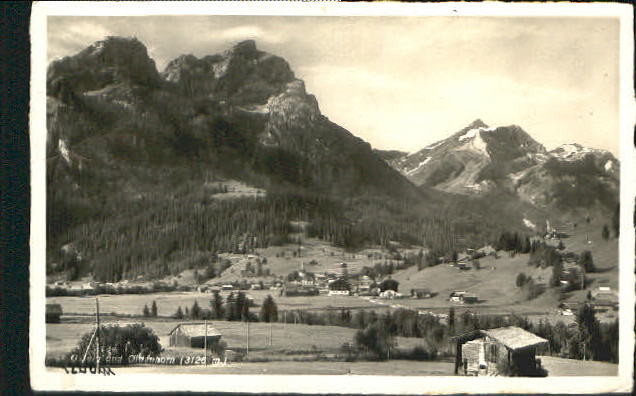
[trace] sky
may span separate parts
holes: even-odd
[[[92,43],[111,35],[136,37],[145,44],[160,72],[171,59],[183,54],[192,54],[198,57],[221,52],[243,39],[255,39],[259,49],[286,58],[297,77],[305,81],[307,91],[317,97],[322,114],[367,141],[375,148],[415,152],[460,130],[478,118],[491,126],[518,125],[550,150],[567,142],[607,150],[619,156],[619,22],[617,18],[567,17],[446,17],[439,16],[381,17],[182,16],[91,17],[49,16],[48,21],[48,61],[75,54]]]

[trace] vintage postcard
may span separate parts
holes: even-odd
[[[163,2],[87,3],[35,3],[32,18],[32,92],[31,381],[35,390],[188,391],[411,394],[452,393],[573,393],[628,392],[633,388],[634,268],[633,26],[631,6],[616,4],[445,3],[435,4],[300,2]]]

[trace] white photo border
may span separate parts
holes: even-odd
[[[326,1],[304,2],[281,1],[231,2],[153,2],[35,2],[32,9],[31,30],[32,65],[30,134],[31,154],[31,209],[30,318],[29,343],[31,385],[34,390],[65,391],[204,391],[254,393],[420,394],[445,393],[572,393],[631,392],[634,366],[634,249],[635,245],[633,221],[636,178],[636,157],[633,140],[635,118],[633,80],[634,41],[632,7],[628,4],[606,3],[415,3],[341,3]],[[45,300],[46,192],[46,116],[47,16],[59,15],[74,16],[202,15],[347,16],[543,16],[614,17],[620,20],[620,157],[621,165],[620,198],[621,202],[619,287],[620,291],[620,345],[618,375],[609,377],[555,377],[541,378],[400,376],[328,375],[213,375],[213,381],[205,374],[127,374],[122,370],[115,376],[66,375],[62,370],[55,372],[45,368],[46,333],[44,319]]]

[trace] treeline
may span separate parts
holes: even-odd
[[[549,349],[544,353],[574,359],[588,359],[614,362],[618,362],[618,319],[610,323],[602,323],[596,318],[593,308],[588,304],[582,305],[575,315],[575,323],[567,325],[560,321],[555,324],[542,319],[534,323],[527,318],[515,315],[480,315],[467,311],[457,315],[452,307],[442,322],[437,314],[420,314],[414,310],[401,309],[379,313],[374,310],[355,310],[354,314],[350,309],[331,309],[322,311],[300,310],[279,311],[273,297],[269,294],[261,306],[259,315],[249,310],[256,305],[242,292],[232,293],[225,300],[217,291],[206,307],[202,307],[196,300],[191,307],[179,307],[172,317],[179,319],[212,319],[233,321],[274,322],[326,326],[336,326],[352,328],[363,331],[359,338],[369,340],[370,334],[422,338],[424,342],[419,358],[434,359],[446,356],[453,356],[455,352],[451,344],[452,337],[472,331],[510,326],[516,326],[549,340]],[[142,312],[144,316],[157,316],[158,309],[154,300],[150,309],[146,304]],[[351,354],[358,353],[349,346],[347,351]],[[374,331],[369,331],[369,327],[375,327]],[[383,352],[376,357],[383,358]]]
[[[160,202],[148,201],[145,207],[135,205],[134,210],[125,207],[117,218],[98,218],[75,228],[67,234],[67,239],[75,241],[77,248],[90,263],[95,279],[101,281],[115,281],[134,278],[138,275],[151,276],[162,276],[179,273],[185,269],[209,265],[210,256],[217,252],[247,253],[259,248],[287,242],[287,235],[290,231],[289,220],[317,216],[322,212],[331,211],[330,202],[319,197],[306,197],[288,194],[272,194],[263,198],[246,198],[227,200],[201,199],[189,195],[181,199]]]
[[[455,351],[450,346],[452,336],[476,330],[512,326],[516,326],[549,340],[549,349],[546,354],[574,359],[589,359],[613,362],[618,362],[618,320],[608,323],[601,323],[597,320],[591,307],[586,304],[575,315],[575,325],[567,325],[560,321],[555,324],[542,320],[536,323],[531,322],[527,318],[514,315],[479,315],[466,311],[458,315],[451,307],[445,324],[433,315],[420,315],[415,311],[401,309],[378,314],[374,311],[357,310],[353,315],[348,309],[319,312],[303,310],[288,311],[284,315],[278,314],[279,321],[312,325],[342,326],[364,330],[374,326],[382,328],[377,334],[387,334],[391,337],[401,336],[423,338],[426,344],[421,355],[431,359],[454,355]],[[383,350],[377,352],[377,358],[383,358],[387,351]],[[370,336],[362,333],[361,337]]]
[[[182,186],[174,189],[174,199],[140,199],[121,206],[119,211],[107,209],[102,213],[83,218],[81,223],[69,229],[55,229],[62,232],[51,238],[56,241],[72,241],[83,258],[76,263],[70,263],[58,253],[49,251],[50,259],[66,264],[57,270],[82,269],[72,272],[71,280],[91,271],[97,281],[114,282],[139,276],[159,277],[177,274],[186,269],[210,266],[213,255],[220,252],[249,253],[255,249],[289,242],[290,221],[301,219],[310,221],[307,231],[310,237],[317,237],[346,248],[357,248],[372,244],[388,246],[390,241],[424,244],[439,251],[446,251],[453,246],[453,227],[444,219],[407,215],[399,205],[381,205],[376,201],[362,202],[387,212],[384,218],[364,217],[354,223],[351,218],[362,215],[348,210],[353,203],[341,203],[320,195],[283,192],[269,194],[263,197],[249,197],[227,200],[213,199],[210,194],[197,193],[193,186]],[[221,269],[216,268],[209,270],[217,275]],[[357,207],[357,211],[376,210]]]

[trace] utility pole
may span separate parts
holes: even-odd
[[[249,352],[249,321],[247,321],[246,332],[246,356]]]
[[[208,366],[207,365],[207,320],[204,320],[205,331],[204,332],[204,347],[205,361],[204,365]]]
[[[269,336],[269,345],[271,348],[272,344],[272,327],[273,325],[271,321],[270,320]]]
[[[99,304],[98,297],[96,297],[96,322],[97,326],[96,333],[96,372],[99,373],[100,355],[100,325],[99,308]]]

